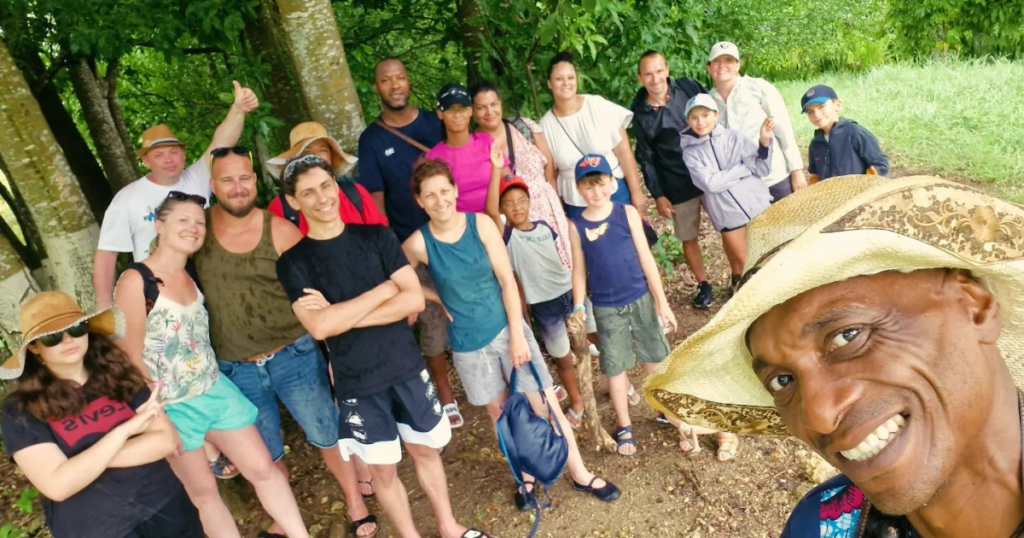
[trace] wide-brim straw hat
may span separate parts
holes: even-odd
[[[341,177],[350,171],[359,159],[344,152],[337,141],[328,134],[326,128],[318,122],[303,122],[293,128],[290,134],[290,149],[267,161],[266,166],[268,171],[273,177],[281,179],[281,175],[288,160],[302,154],[311,143],[321,139],[327,141],[332,150],[332,160],[331,164],[336,177]]]
[[[44,291],[36,295],[23,306],[19,315],[19,327],[22,337],[22,342],[17,351],[0,366],[0,379],[14,379],[21,375],[25,366],[27,346],[34,341],[46,335],[62,332],[84,320],[88,320],[89,332],[121,338],[125,333],[126,323],[123,313],[114,306],[88,314],[84,313],[74,299],[65,293],[57,291]]]
[[[166,124],[160,124],[150,128],[143,132],[141,139],[141,147],[136,150],[136,154],[141,158],[145,156],[149,151],[155,147],[170,146],[187,147],[186,143],[181,141]]]
[[[1000,305],[1004,328],[997,344],[1016,384],[1024,387],[1024,209],[960,184],[933,177],[920,176],[895,179],[873,176],[844,176],[817,183],[777,202],[749,223],[746,268],[738,291],[705,326],[678,346],[645,385],[645,394],[653,406],[690,424],[737,433],[786,433],[771,396],[754,374],[745,336],[752,323],[773,307],[809,290],[858,276],[891,271],[909,272],[922,269],[951,268],[967,270],[993,293]]]

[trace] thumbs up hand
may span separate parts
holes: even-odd
[[[232,81],[234,86],[234,99],[233,106],[237,106],[241,110],[246,113],[248,113],[256,109],[259,105],[259,101],[255,94],[250,88],[241,86],[237,81]]]

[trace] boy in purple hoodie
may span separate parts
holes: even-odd
[[[717,124],[719,114],[716,102],[709,94],[698,94],[688,101],[685,113],[689,127],[681,135],[682,155],[694,184],[705,193],[704,203],[714,227],[722,234],[724,250],[730,262],[733,288],[738,283],[744,267],[746,252],[746,224],[771,204],[772,198],[761,178],[770,173],[771,142],[774,130],[773,118],[766,118],[760,129],[760,145],[756,146],[741,133]]]

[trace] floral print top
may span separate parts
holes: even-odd
[[[555,246],[562,264],[568,269],[572,269],[571,250],[568,237],[568,222],[562,207],[562,202],[556,190],[547,180],[544,171],[547,161],[543,153],[518,130],[514,128],[508,130],[512,137],[512,145],[515,152],[515,168],[514,173],[523,179],[529,189],[530,209],[528,216],[530,221],[546,221],[556,232]],[[520,118],[534,134],[542,134],[543,130],[538,124],[526,118]]]
[[[158,297],[147,317],[146,332],[142,360],[149,370],[152,379],[160,384],[159,398],[166,403],[177,403],[205,393],[217,380],[220,374],[209,336],[209,319],[202,292],[197,290],[197,299],[188,305],[180,305],[162,295]]]

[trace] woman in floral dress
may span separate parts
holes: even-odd
[[[498,88],[490,82],[483,82],[473,87],[470,92],[473,100],[473,116],[478,126],[478,131],[489,134],[509,160],[511,171],[527,183],[530,199],[530,210],[528,218],[532,221],[542,220],[547,223],[557,232],[556,247],[560,259],[565,267],[571,270],[571,251],[568,240],[568,226],[562,203],[555,188],[556,175],[549,147],[540,126],[531,120],[521,117],[503,119],[502,102]],[[511,151],[509,151],[509,137],[511,137]]]
[[[201,292],[185,268],[188,258],[201,247],[206,233],[204,206],[207,200],[199,196],[173,191],[156,210],[157,245],[148,259],[129,266],[119,279],[115,291],[115,302],[127,319],[126,336],[116,342],[155,390],[180,439],[180,453],[169,458],[172,469],[184,485],[190,499],[199,511],[205,533],[212,538],[241,538],[235,522],[220,496],[215,479],[202,448],[204,440],[209,440],[221,450],[253,485],[264,508],[285,531],[288,538],[309,538],[287,479],[276,469],[255,425],[257,410],[230,380],[220,374],[209,338],[209,320]]]

